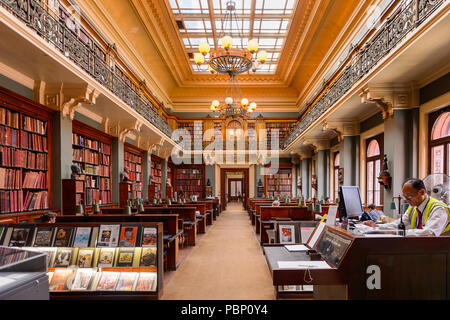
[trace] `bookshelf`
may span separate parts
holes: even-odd
[[[150,184],[148,190],[148,200],[151,201],[156,198],[161,198],[162,196],[162,159],[158,157],[155,155],[151,155],[151,171]]]
[[[174,192],[173,194],[174,188],[173,190],[174,178],[174,174],[175,168],[173,163],[169,160],[168,162],[167,169],[167,174],[166,193],[166,199],[173,198],[174,196]]]
[[[84,181],[84,205],[89,206],[96,204],[104,205],[112,203],[112,191],[111,182],[112,174],[112,137],[105,134],[78,121],[73,120],[72,147],[72,162],[80,167],[81,173],[77,179]],[[67,200],[71,197],[62,196]],[[65,207],[72,205],[68,203]]]
[[[196,141],[200,141],[200,145],[199,143],[200,148],[202,148],[203,136],[203,125],[202,121],[191,121],[187,122],[178,122],[178,129],[185,129],[189,132],[191,139],[191,149],[195,149],[195,143]]]
[[[143,151],[125,142],[124,149],[124,166],[127,166],[129,169],[129,181],[131,185],[129,196],[129,200],[135,199],[139,199],[143,198],[143,162]]]
[[[205,186],[204,188],[205,169],[204,165],[188,165],[184,164],[186,165],[181,165],[176,168],[175,181],[176,179],[175,188],[175,193],[176,191],[178,196],[182,190],[183,194],[183,198],[187,198],[193,195],[197,195],[201,199],[205,197]]]
[[[6,214],[37,211],[49,209],[52,203],[51,162],[51,121],[53,111],[28,99],[20,96],[6,89],[0,87],[0,214]]]
[[[265,183],[264,187],[265,189],[264,193],[267,195],[279,196],[283,197],[284,196],[292,196],[292,164],[279,164],[279,168],[278,173],[274,174],[265,174]]]
[[[275,134],[271,131],[278,129],[279,135],[279,141],[280,147],[278,148],[282,149],[282,146],[284,141],[287,137],[290,132],[295,128],[297,122],[291,121],[292,122],[286,121],[278,121],[276,122],[267,122],[265,123],[267,132],[267,149],[270,150],[271,148],[271,140],[273,135]]]

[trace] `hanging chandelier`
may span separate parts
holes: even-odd
[[[217,100],[212,101],[211,111],[216,112],[218,111],[227,116],[240,116],[244,114],[253,112],[256,108],[256,102],[249,103],[248,99],[244,98],[240,99],[240,106],[237,102],[240,97],[240,91],[237,84],[236,75],[251,70],[256,73],[257,68],[266,61],[268,56],[267,52],[262,50],[258,52],[258,42],[253,39],[248,41],[247,48],[233,48],[233,23],[235,23],[237,32],[239,39],[243,38],[238,25],[235,10],[235,1],[228,1],[226,5],[226,12],[222,22],[222,30],[223,34],[221,40],[222,47],[214,50],[210,52],[210,47],[208,41],[202,41],[199,45],[199,52],[194,53],[194,60],[197,65],[203,65],[207,59],[208,69],[211,73],[229,74],[231,86],[227,90],[226,99],[223,105]]]

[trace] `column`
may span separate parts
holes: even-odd
[[[205,165],[205,187],[207,184],[207,182],[209,178],[210,185],[212,188],[212,193],[213,197],[216,193],[215,188],[215,165]]]
[[[119,203],[119,189],[120,175],[124,169],[124,142],[118,138],[114,138],[112,146],[112,180],[112,203]]]
[[[161,189],[162,187],[161,194],[161,198],[164,199],[166,198],[166,194],[167,178],[167,173],[168,159],[162,159],[161,172]]]
[[[53,202],[52,209],[62,210],[63,203],[62,196],[62,179],[70,179],[71,175],[72,155],[72,120],[68,117],[63,117],[61,112],[56,112],[53,117],[52,122],[52,155],[48,155],[52,157],[52,168]]]
[[[353,136],[344,136],[343,141],[343,145],[341,151],[341,166],[343,166],[344,176],[344,181],[343,185],[350,186],[359,186],[360,182],[359,177],[360,163],[359,159],[360,153],[360,135],[355,135]]]
[[[330,150],[328,149],[318,150],[317,164],[316,175],[317,175],[318,195],[318,199],[320,200],[324,199],[329,196],[329,185],[330,179],[329,175],[330,169],[329,170],[330,164]]]
[[[302,157],[302,170],[301,174],[302,182],[302,194],[305,199],[309,199],[312,195],[311,178],[311,169],[312,161],[311,157],[305,158]]]
[[[143,178],[143,199],[148,201],[148,186],[150,182],[151,166],[151,161],[150,157],[151,153],[147,151],[146,150],[143,154],[142,175],[143,175],[142,180]]]

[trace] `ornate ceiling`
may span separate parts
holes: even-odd
[[[200,40],[207,38],[213,49],[221,35],[221,21],[226,0],[108,0],[104,1],[80,0],[80,5],[94,21],[109,27],[102,31],[118,44],[117,46],[124,56],[135,55],[136,62],[130,59],[132,67],[142,72],[143,78],[150,76],[154,81],[147,81],[157,87],[156,94],[160,93],[161,98],[173,111],[180,112],[208,111],[212,100],[222,96],[228,83],[228,77],[224,75],[213,75],[198,68],[188,54],[196,51]],[[268,112],[298,112],[311,93],[314,86],[323,80],[324,73],[336,62],[337,56],[344,51],[350,36],[363,16],[367,15],[367,8],[373,1],[348,0],[344,1],[326,0],[237,0],[236,4],[239,27],[242,28],[244,46],[247,39],[255,38],[269,54],[269,60],[262,70],[254,74],[239,75],[238,80],[244,96],[255,101]]]

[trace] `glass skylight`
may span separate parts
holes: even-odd
[[[233,38],[234,46],[245,48],[249,39],[256,39],[259,44],[259,48],[268,52],[267,62],[259,67],[258,73],[275,73],[278,61],[295,7],[299,0],[235,0],[237,24],[233,20]],[[173,16],[178,26],[186,53],[190,55],[191,66],[194,72],[208,72],[207,66],[198,66],[193,62],[192,54],[198,51],[198,45],[203,40],[207,40],[213,51],[216,45],[220,45],[224,32],[222,28],[222,20],[225,13],[227,0],[167,0],[172,10]],[[207,7],[210,2],[212,8]]]

